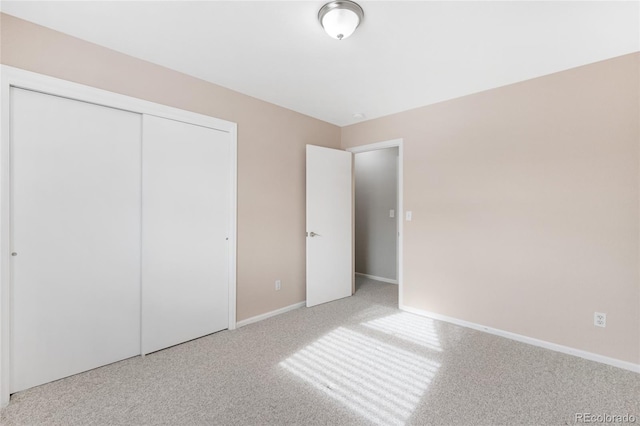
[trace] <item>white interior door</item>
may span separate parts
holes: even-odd
[[[142,255],[142,352],[148,353],[228,328],[229,296],[229,219],[231,189],[230,178],[230,137],[229,133],[197,125],[145,115],[143,145],[143,226]]]
[[[308,307],[332,301],[352,295],[353,269],[353,203],[352,154],[349,152],[310,145],[307,145],[306,160],[306,190],[307,268],[306,303]]]
[[[16,254],[12,258],[11,366],[10,389],[14,392],[140,354],[140,212],[141,116],[134,113],[15,88],[11,92],[12,251]]]

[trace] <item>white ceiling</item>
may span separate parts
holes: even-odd
[[[90,1],[59,2],[2,1],[1,6],[4,12],[119,51],[144,59],[341,126],[361,121],[353,117],[353,113],[363,113],[370,119],[567,69],[640,50],[640,10],[638,1],[564,2],[507,2],[359,1],[365,12],[364,22],[351,38],[339,42],[325,34],[317,20],[317,12],[326,1],[166,1],[162,2]]]

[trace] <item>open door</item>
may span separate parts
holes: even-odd
[[[353,204],[352,153],[344,151],[311,145],[307,145],[306,158],[306,226],[307,236],[306,247],[307,251],[306,264],[306,303],[309,307],[346,297],[352,296],[353,264],[353,218],[352,209]]]

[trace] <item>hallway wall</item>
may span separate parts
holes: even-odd
[[[355,154],[354,166],[355,174],[355,272],[393,280],[397,280],[397,217],[396,213],[398,201],[397,187],[398,183],[397,175],[398,171],[398,147]],[[394,210],[394,217],[390,217],[390,210]]]

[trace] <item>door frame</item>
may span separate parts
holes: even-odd
[[[355,154],[397,147],[398,149],[398,170],[397,189],[398,199],[397,212],[396,216],[398,233],[397,240],[397,270],[398,292],[398,298],[399,308],[403,307],[403,219],[404,215],[403,200],[403,138],[390,140],[347,148],[346,150]],[[353,172],[355,180],[355,167]],[[354,196],[355,194],[355,184],[354,186]]]
[[[11,192],[10,107],[10,92],[12,87],[25,89],[137,113],[151,115],[215,129],[229,133],[230,139],[230,179],[229,246],[229,330],[236,329],[236,277],[237,241],[237,124],[232,122],[112,92],[0,64],[0,408],[9,404],[10,390],[11,297],[12,281],[10,256],[11,250],[12,196]]]

